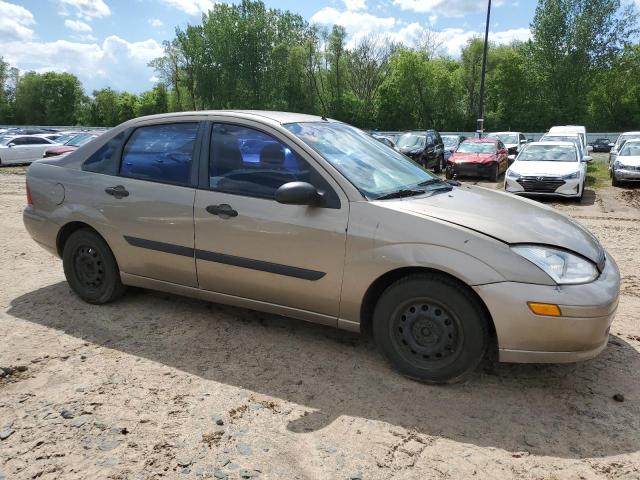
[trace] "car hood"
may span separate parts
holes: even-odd
[[[484,163],[495,160],[495,154],[491,153],[473,153],[459,152],[455,152],[450,160],[454,162]]]
[[[435,193],[428,196],[414,197],[393,201],[395,208],[408,212],[438,219],[471,229],[509,244],[517,244],[526,243],[550,245],[573,251],[599,264],[604,259],[604,252],[598,240],[581,225],[555,210],[541,204],[505,193],[481,187],[464,185],[446,193]]]
[[[617,159],[620,163],[624,165],[635,166],[640,166],[640,156],[618,156]]]
[[[544,161],[515,161],[510,168],[511,171],[525,176],[559,176],[571,174],[580,170],[580,165],[578,161],[568,162]]]

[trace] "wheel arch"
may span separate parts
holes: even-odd
[[[102,238],[106,242],[103,236],[94,228],[90,225],[84,222],[80,221],[71,221],[62,226],[58,232],[56,239],[56,249],[60,258],[62,258],[66,242],[73,233],[81,229],[85,228],[91,230]]]
[[[360,331],[364,334],[369,335],[372,330],[372,325],[373,313],[377,304],[378,300],[384,291],[392,284],[401,279],[409,276],[428,273],[435,274],[451,279],[460,285],[472,296],[476,299],[483,310],[488,320],[489,331],[492,344],[496,345],[497,339],[497,335],[493,319],[487,306],[480,296],[470,286],[460,279],[453,275],[445,271],[426,267],[402,267],[387,272],[378,277],[368,288],[363,298],[360,311]]]

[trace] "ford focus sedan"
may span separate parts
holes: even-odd
[[[555,210],[497,191],[441,180],[411,160],[348,124],[302,114],[242,111],[211,111],[150,116],[128,121],[63,158],[39,161],[28,169],[24,224],[34,240],[61,259],[69,287],[82,299],[95,305],[110,302],[124,294],[126,286],[149,288],[292,317],[352,331],[371,331],[382,352],[401,373],[420,381],[438,383],[458,381],[470,375],[489,350],[496,349],[504,362],[570,362],[592,358],[605,348],[618,303],[619,273],[615,262],[587,230]]]

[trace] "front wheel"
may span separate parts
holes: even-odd
[[[107,243],[95,231],[88,229],[80,229],[71,234],[64,246],[63,255],[63,265],[66,278],[71,288],[80,298],[89,303],[96,304],[103,304],[113,301],[123,295],[125,288],[121,283],[119,271],[116,261]]]
[[[494,182],[497,182],[499,177],[499,164],[496,162],[490,167],[489,172],[489,179]]]
[[[616,178],[614,173],[612,171],[611,179],[612,177],[612,186],[617,187],[621,186],[620,185],[620,183],[618,179]]]
[[[434,167],[434,173],[441,173],[445,168],[444,156],[443,156],[436,158],[436,164]]]
[[[427,383],[452,383],[460,381],[473,372],[485,355],[488,343],[488,322],[481,304],[466,287],[450,277],[438,274],[421,274],[404,278],[390,285],[380,298],[374,312],[373,330],[376,343],[393,365],[403,374],[413,379]]]

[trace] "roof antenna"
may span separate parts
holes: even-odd
[[[323,121],[327,121],[329,120],[325,117],[327,116],[322,115],[321,118]]]

